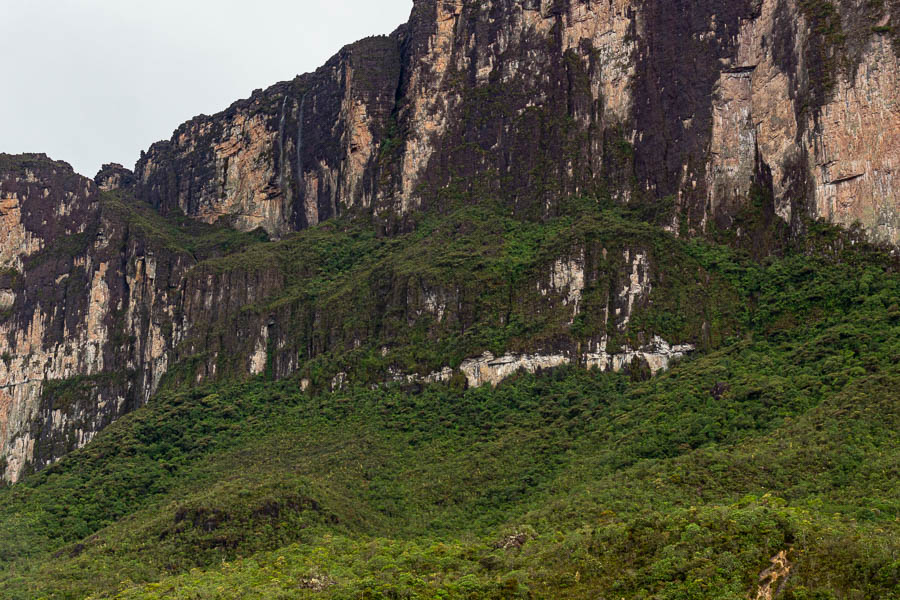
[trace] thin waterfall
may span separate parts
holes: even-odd
[[[279,187],[283,194],[284,186],[285,159],[284,152],[284,136],[286,112],[286,107],[288,98],[286,94],[281,109],[281,114],[279,126],[279,175],[278,179]]]
[[[303,163],[302,159],[303,141],[303,128],[305,112],[305,106],[308,92],[302,96],[299,108],[297,134],[296,164],[297,174],[296,178],[299,198],[303,193],[302,187],[303,181]]]

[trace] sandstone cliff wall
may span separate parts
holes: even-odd
[[[701,232],[732,226],[756,184],[773,197],[773,212],[796,229],[807,215],[846,224],[858,221],[877,239],[897,243],[899,194],[894,179],[899,158],[898,2],[871,3],[860,0],[676,0],[416,0],[409,23],[388,37],[372,38],[347,47],[319,71],[259,92],[216,116],[195,118],[143,155],[136,172],[144,198],[165,209],[177,207],[208,222],[225,215],[244,231],[260,226],[277,237],[351,209],[373,215],[388,231],[404,227],[404,217],[419,208],[441,208],[453,202],[500,198],[524,215],[546,216],[558,210],[560,197],[575,194],[607,194],[622,202],[675,201],[678,211],[669,217],[676,231]]]
[[[355,206],[371,206],[376,183],[378,151],[386,138],[400,74],[399,36],[369,38],[347,47],[316,72],[253,94],[215,117],[200,116],[178,128],[171,140],[155,144],[138,161],[135,172],[142,198],[165,213],[178,209],[210,224],[225,216],[238,229],[249,230],[261,227],[274,237],[313,225]]]
[[[574,363],[593,368],[654,373],[692,350],[704,336],[699,324],[665,340],[644,324],[630,328],[634,316],[668,294],[668,275],[654,265],[667,257],[646,240],[610,238],[607,242],[574,240],[562,254],[542,257],[513,288],[498,274],[473,278],[467,269],[431,270],[408,258],[442,250],[425,242],[407,248],[381,265],[335,280],[324,293],[304,286],[330,274],[321,267],[329,251],[295,242],[267,243],[227,256],[203,257],[167,236],[165,220],[153,220],[137,199],[115,188],[127,176],[115,165],[104,169],[95,183],[73,173],[69,166],[40,156],[0,157],[0,216],[4,221],[3,264],[0,274],[0,453],[3,479],[13,482],[88,443],[99,430],[150,400],[166,375],[173,384],[195,385],[224,378],[300,376],[313,389],[400,381],[413,384],[463,377],[472,385],[495,384],[519,369],[532,370]],[[511,321],[529,324],[530,334],[512,338],[502,333]],[[488,338],[464,335],[472,331],[492,332]]]
[[[142,228],[126,204],[143,200],[160,213],[266,232],[275,239],[349,212],[387,234],[412,230],[421,210],[445,211],[462,203],[499,202],[521,217],[543,220],[565,211],[567,197],[586,195],[653,209],[650,214],[681,235],[729,230],[740,237],[753,202],[797,232],[809,216],[847,225],[859,221],[873,239],[900,243],[900,193],[894,178],[900,158],[900,1],[846,0],[416,0],[409,22],[392,34],[350,44],[317,71],[260,91],[217,115],[196,117],[142,155],[134,171],[107,164],[93,183],[43,156],[0,157],[0,469],[10,482],[87,443],[96,432],[150,398],[165,375],[192,383],[233,376],[304,374],[304,385],[325,389],[356,381],[436,381],[462,375],[472,384],[495,383],[518,368],[532,370],[570,362],[603,369],[659,370],[710,336],[708,322],[666,339],[633,318],[667,292],[653,247],[633,240],[617,245],[577,244],[546,262],[540,276],[501,299],[489,299],[463,274],[443,279],[395,265],[383,267],[327,300],[290,292],[315,269],[285,261],[215,264]],[[411,360],[403,347],[413,333],[432,345],[484,323],[501,329],[513,318],[541,319],[540,333],[483,355],[488,342],[472,341],[469,355]],[[353,352],[377,344],[388,370],[373,375]],[[341,372],[319,372],[325,356]],[[120,192],[124,206],[106,198]]]
[[[187,266],[187,258],[148,245],[117,216],[104,210],[95,183],[73,173],[70,166],[35,154],[18,157],[0,156],[0,210],[5,238],[1,240],[0,291],[4,306],[0,327],[0,450],[6,479],[16,480],[26,469],[38,468],[90,440],[97,431],[149,399],[166,370],[171,318],[177,304],[177,279]]]

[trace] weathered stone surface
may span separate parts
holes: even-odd
[[[748,87],[742,88],[733,108],[725,111],[737,119],[723,137],[721,147],[741,148],[741,181],[745,182],[754,158],[750,143],[756,143],[755,160],[771,171],[776,214],[788,222],[804,213],[847,226],[858,220],[873,238],[897,244],[900,195],[894,181],[900,154],[896,131],[900,131],[900,83],[897,48],[887,37],[873,34],[871,29],[880,16],[865,22],[866,9],[853,2],[840,2],[840,20],[848,36],[843,46],[821,39],[809,17],[795,2],[767,0],[760,3],[759,16],[742,22],[737,36],[736,53],[727,66],[747,78]],[[884,10],[898,12],[897,3],[888,3]],[[810,51],[825,44],[824,56]],[[821,80],[834,81],[829,89]]]
[[[136,181],[133,172],[119,164],[115,163],[110,163],[102,166],[101,170],[97,174],[94,179],[95,184],[103,191],[113,191],[121,189],[129,189],[133,187]]]
[[[214,260],[197,263],[194,256],[150,235],[129,219],[136,200],[124,189],[103,196],[95,184],[74,174],[67,165],[39,157],[8,159],[0,178],[0,192],[15,200],[19,239],[32,239],[30,244],[0,246],[11,267],[0,273],[0,351],[5,357],[0,366],[0,455],[5,461],[3,477],[11,482],[87,443],[100,429],[149,400],[167,373],[174,383],[194,384],[218,379],[266,374],[280,379],[301,372],[310,360],[349,353],[365,345],[377,344],[390,365],[391,344],[416,329],[434,341],[486,321],[482,288],[466,284],[467,273],[453,273],[449,280],[413,270],[380,268],[345,292],[351,297],[323,303],[302,296],[266,311],[247,308],[266,305],[285,291],[287,274],[294,278],[316,272],[317,265],[281,265],[276,262]],[[636,311],[651,304],[654,259],[646,247],[622,241],[614,249],[579,243],[547,264],[508,299],[524,308],[519,314],[543,315],[549,335],[540,341],[520,340],[498,359],[487,355],[421,375],[388,368],[387,379],[413,384],[448,381],[462,373],[471,385],[495,384],[521,368],[530,371],[571,363],[611,370],[641,368],[654,373],[691,349],[689,343],[674,347],[656,338],[607,350],[611,336],[629,340],[629,323]],[[350,368],[323,374],[315,384],[318,390],[374,381]],[[593,333],[573,336],[574,319],[589,316]],[[494,311],[492,326],[502,327],[508,316]]]
[[[483,356],[473,359],[467,359],[460,365],[460,369],[465,375],[470,386],[477,387],[487,384],[495,386],[504,379],[521,370],[533,373],[543,369],[548,369],[570,363],[570,359],[562,355],[519,355],[507,354],[501,357],[495,357],[491,352],[486,352]]]
[[[822,107],[820,114],[807,125],[811,149],[809,166],[813,176],[815,212],[833,222],[848,225],[859,222],[876,238],[900,244],[900,60],[887,38],[875,37],[854,74],[839,80],[831,100]]]
[[[654,203],[671,196],[678,207],[671,224],[677,231],[709,232],[713,227],[730,228],[757,184],[774,202],[772,212],[796,228],[805,215],[847,224],[858,219],[874,238],[896,243],[899,199],[894,178],[898,157],[898,45],[892,37],[872,30],[898,10],[894,0],[877,10],[850,0],[837,3],[847,41],[830,39],[806,5],[794,0],[677,0],[592,0],[526,1],[416,0],[409,22],[389,37],[373,38],[348,46],[319,71],[259,92],[218,115],[199,117],[179,128],[171,140],[153,146],[136,168],[143,197],[165,210],[176,207],[209,222],[224,216],[244,230],[262,227],[276,237],[352,209],[374,216],[388,232],[403,227],[417,208],[441,208],[457,198],[475,202],[489,196],[503,199],[522,215],[554,215],[565,196],[585,193],[608,194],[622,202]]]
[[[585,355],[585,365],[589,368],[597,368],[602,371],[608,371],[617,372],[625,370],[637,360],[641,364],[646,364],[650,371],[654,375],[668,368],[673,361],[686,356],[697,349],[693,344],[686,344],[672,345],[658,336],[654,336],[650,343],[637,349],[632,349],[626,346],[621,352],[613,353],[607,353],[606,342],[601,342],[597,347],[595,352],[590,352]]]
[[[346,47],[317,71],[254,93],[218,115],[196,117],[141,155],[134,172],[107,164],[92,182],[41,155],[0,156],[0,457],[4,479],[12,481],[86,443],[104,426],[151,398],[165,373],[196,383],[225,376],[292,375],[313,358],[377,344],[389,359],[391,339],[417,326],[432,340],[478,323],[479,295],[458,282],[436,281],[416,272],[380,272],[360,284],[366,319],[297,299],[267,313],[244,309],[276,296],[287,284],[279,266],[197,267],[194,255],[153,241],[101,201],[102,192],[124,193],[127,201],[144,200],[164,214],[181,212],[208,223],[222,220],[246,232],[260,227],[276,238],[348,212],[388,234],[413,228],[421,210],[443,211],[460,203],[499,202],[520,217],[539,219],[561,213],[572,196],[585,195],[660,210],[647,211],[680,235],[744,227],[751,200],[798,231],[809,216],[846,224],[859,221],[872,238],[900,243],[900,195],[895,178],[900,154],[900,39],[882,28],[900,18],[899,1],[838,0],[831,22],[797,0],[416,0],[408,23],[389,36],[369,38]],[[649,331],[633,331],[635,315],[651,304],[662,280],[649,249],[630,242],[615,248],[577,244],[509,298],[552,324],[541,340],[512,340],[511,347],[426,374],[386,373],[409,383],[450,380],[462,371],[471,385],[496,382],[518,369],[533,370],[571,362],[607,370],[638,368],[654,373],[694,348],[692,333],[667,341]],[[306,388],[322,389],[354,382],[349,367],[321,383],[304,378]],[[492,315],[504,327],[510,312]]]
[[[654,337],[651,343],[638,349],[624,348],[622,352],[607,354],[605,342],[598,346],[596,352],[589,352],[581,356],[572,357],[560,354],[508,354],[498,357],[487,351],[480,357],[464,360],[459,369],[466,377],[469,386],[478,387],[488,384],[495,386],[510,376],[520,371],[532,373],[574,363],[608,372],[621,372],[633,365],[635,360],[649,368],[651,374],[656,374],[668,368],[672,361],[686,356],[697,348],[692,344],[671,345],[660,337]],[[433,374],[424,379],[425,383],[435,380],[449,380],[453,373],[444,369],[442,378],[436,379]]]
[[[560,258],[552,265],[550,273],[550,289],[565,295],[564,304],[572,306],[572,312],[573,318],[579,314],[582,295],[585,285],[584,261],[586,257],[582,254],[574,258],[564,259]],[[548,292],[539,283],[538,288],[543,294]]]
[[[181,126],[169,141],[157,143],[141,156],[135,169],[140,197],[166,213],[177,209],[211,224],[224,216],[237,228],[248,231],[261,227],[274,237],[315,224],[355,206],[367,207],[372,204],[378,160],[377,152],[386,135],[400,75],[400,39],[396,36],[368,38],[348,46],[316,72],[253,94],[252,98],[235,103],[226,111],[212,117],[200,116]]]
[[[157,256],[118,218],[103,211],[95,184],[73,173],[69,166],[35,154],[15,158],[0,154],[0,195],[6,199],[6,225],[0,247],[6,271],[0,278],[0,297],[4,312],[0,320],[0,438],[1,477],[11,481],[88,442],[97,431],[150,398],[166,368],[166,349],[172,340],[162,332],[162,323],[170,320],[176,306],[169,284],[172,273],[184,269],[183,258],[162,253]],[[53,384],[68,379],[66,387]]]
[[[787,550],[783,550],[771,559],[769,567],[760,573],[757,592],[753,600],[773,600],[777,595],[791,573],[793,566],[789,559]]]

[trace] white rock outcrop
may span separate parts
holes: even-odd
[[[479,387],[485,384],[495,386],[503,380],[518,371],[523,370],[532,373],[542,370],[560,366],[569,363],[570,359],[561,354],[553,355],[522,355],[506,354],[501,357],[495,357],[491,352],[485,352],[481,357],[468,359],[461,363],[460,369],[465,375],[470,387]]]

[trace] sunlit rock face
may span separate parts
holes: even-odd
[[[833,222],[848,226],[859,221],[875,238],[900,244],[900,127],[900,62],[894,48],[885,37],[875,38],[857,67],[855,74],[839,80],[832,98],[822,109],[817,122],[808,123],[810,147],[809,167],[813,177],[815,213]]]
[[[900,84],[897,38],[872,31],[896,18],[897,4],[888,3],[880,9],[852,1],[838,3],[840,17],[826,24],[817,21],[794,2],[767,0],[760,2],[756,17],[742,22],[736,36],[735,53],[728,66],[733,74],[726,74],[720,84],[716,107],[730,123],[713,130],[717,157],[733,155],[745,174],[755,165],[772,177],[754,182],[770,186],[777,214],[788,223],[804,213],[847,226],[859,222],[875,240],[899,243],[900,193],[895,182],[900,152]],[[847,40],[839,44],[815,31],[825,25],[842,31]],[[746,82],[736,86],[738,77]]]

